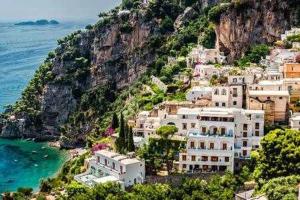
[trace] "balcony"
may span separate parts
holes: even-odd
[[[93,167],[97,170],[100,170],[105,173],[109,174],[113,176],[118,177],[118,179],[122,179],[123,177],[126,173],[126,172],[121,173],[117,170],[112,168],[111,167],[95,161],[91,161],[90,164]]]
[[[233,131],[231,130],[227,131],[224,133],[223,134],[218,131],[216,133],[212,133],[212,131],[209,131],[205,132],[205,133],[197,129],[193,129],[188,131],[188,135],[191,137],[219,137],[233,137]]]
[[[221,156],[231,156],[233,153],[233,149],[228,149],[230,148],[224,149],[211,149],[207,148],[203,149],[199,148],[188,148],[187,151],[188,154],[193,154],[197,155],[202,154],[212,155]]]

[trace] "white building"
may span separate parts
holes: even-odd
[[[193,67],[195,63],[201,63],[205,64],[212,63],[225,63],[226,61],[226,56],[223,55],[225,54],[221,52],[217,49],[207,49],[202,46],[198,45],[198,46],[192,49],[192,50],[187,57],[187,66],[189,67]]]
[[[236,85],[228,86],[230,85],[226,85],[224,86],[215,86],[213,87],[212,100],[212,105],[216,107],[241,108],[243,107],[243,86],[241,85]]]
[[[160,127],[161,123],[161,118],[159,117],[152,117],[148,111],[143,111],[139,113],[136,119],[135,126],[133,129],[133,131],[135,134],[135,136],[142,137],[146,139],[156,131],[156,129]]]
[[[186,99],[189,101],[195,101],[203,99],[206,99],[211,100],[212,98],[212,90],[214,90],[210,87],[192,87],[191,90],[188,91],[186,95]]]
[[[290,125],[291,129],[298,130],[300,131],[300,113],[295,113],[291,116],[290,121]]]
[[[135,158],[130,158],[127,156],[116,153],[106,150],[102,150],[95,152],[95,156],[88,160],[88,169],[86,173],[81,174],[74,176],[75,180],[84,184],[91,187],[97,184],[108,182],[116,182],[120,183],[123,188],[131,186],[138,183],[143,183],[145,180],[145,165],[144,161],[139,160]]]
[[[179,164],[179,171],[200,170],[204,171],[225,170],[229,170],[233,171],[234,167],[234,159],[242,159],[249,158],[251,150],[259,147],[259,143],[264,134],[264,111],[247,110],[232,108],[195,108],[191,109],[183,108],[178,110],[177,116],[168,116],[161,122],[165,124],[174,125],[178,128],[178,134],[187,136],[187,148],[185,152],[180,153]]]

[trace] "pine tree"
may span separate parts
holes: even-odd
[[[131,152],[135,151],[134,141],[133,138],[133,134],[132,127],[130,127],[128,133],[127,145],[127,149],[130,153]]]
[[[125,144],[124,148],[127,150],[129,149],[127,148],[128,146],[128,140],[129,128],[128,123],[125,123]]]
[[[114,130],[115,129],[119,127],[119,121],[118,117],[116,113],[113,113],[112,121],[111,126]]]
[[[126,148],[125,145],[126,145],[125,140],[125,129],[124,118],[123,113],[121,113],[120,118],[120,122],[119,126],[120,124],[119,136],[116,141],[116,147],[118,152],[123,153]]]

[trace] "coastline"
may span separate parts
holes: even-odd
[[[12,192],[16,191],[20,187],[28,187],[32,188],[35,192],[39,191],[40,185],[40,181],[43,179],[52,178],[56,177],[61,170],[63,166],[71,157],[69,151],[60,149],[56,147],[51,146],[46,142],[38,142],[30,141],[22,139],[6,139],[0,138],[0,156],[3,157],[2,161],[0,165],[0,193],[8,191]]]

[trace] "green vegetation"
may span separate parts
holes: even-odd
[[[261,147],[258,152],[252,152],[251,159],[255,166],[255,169],[253,174],[255,179],[258,184],[256,189],[256,193],[265,193],[270,200],[291,199],[297,199],[297,186],[300,180],[299,173],[300,175],[300,131],[286,129],[286,130],[277,129],[269,132],[261,141]]]
[[[260,157],[256,158],[257,162],[257,167],[254,174],[257,180],[262,179],[269,179],[282,176],[287,176],[296,174],[300,174],[300,132],[293,130],[283,130],[277,129],[269,133],[262,139],[261,144],[261,148],[259,152],[259,156]]]
[[[300,34],[296,35],[289,36],[287,37],[287,41],[292,42],[300,42]]]
[[[300,181],[300,176],[292,175],[293,176],[282,177],[271,179],[270,181],[266,182],[264,186],[256,193],[266,194],[267,198],[271,200],[297,200],[298,198],[298,185]]]
[[[94,188],[88,188],[78,184],[79,183],[72,183],[67,189],[68,197],[61,197],[61,199],[68,199],[73,200],[78,199],[82,200],[89,199],[97,199],[110,200],[108,199],[122,200],[137,199],[144,200],[151,199],[156,200],[179,199],[213,199],[224,200],[233,199],[234,193],[238,186],[238,181],[231,173],[227,173],[223,176],[214,175],[209,181],[198,179],[186,179],[181,182],[178,186],[174,186],[166,184],[162,184],[158,183],[154,184],[136,185],[129,191],[122,191],[120,187],[116,184],[110,183],[99,185]]]
[[[254,63],[258,64],[262,58],[265,58],[270,52],[270,47],[264,44],[259,44],[261,45],[255,45],[250,48],[250,50],[246,52],[244,57],[243,57],[235,63],[243,69],[244,68],[250,66],[250,63]]]

